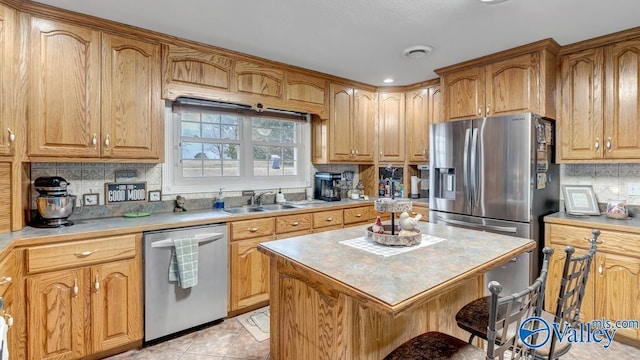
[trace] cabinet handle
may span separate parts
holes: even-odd
[[[328,217],[324,219],[326,220],[325,221],[329,222],[333,221],[333,217]]]
[[[596,244],[604,244],[605,242],[605,241],[603,238],[602,240],[598,239],[597,241],[596,239]],[[584,238],[584,240],[590,243],[592,242],[592,239],[588,238]]]
[[[351,149],[351,155],[354,155],[355,154],[355,150],[353,149]]]
[[[479,106],[478,110],[478,114],[479,116],[482,115],[482,110]]]
[[[360,218],[358,217],[362,217],[362,214],[360,213],[356,214],[353,216]]]
[[[14,142],[16,137],[14,132],[9,128],[7,128],[7,130],[9,134],[9,140],[10,144]]]
[[[100,286],[99,277],[100,276],[96,275],[94,284],[95,292],[98,293]]]
[[[259,229],[259,227],[255,227],[253,228],[249,228],[248,231],[251,232],[257,232]]]
[[[104,145],[105,145],[105,149],[108,150],[109,150],[110,144],[110,137],[108,133],[105,138]]]
[[[359,155],[359,153],[358,149],[355,149],[355,155]]]
[[[611,137],[609,137],[606,143],[606,147],[608,152],[611,152],[612,148],[612,142]]]
[[[425,155],[426,155],[427,151],[427,149],[423,149],[423,150],[422,154]]]
[[[300,223],[297,221],[293,221],[295,222],[291,222],[290,225],[296,227],[294,226],[298,226]]]
[[[74,298],[78,298],[78,293],[79,289],[78,288],[77,279],[74,279],[74,283],[73,290]]]
[[[5,283],[10,283],[12,281],[12,277],[6,276],[0,278],[0,285],[7,284]]]
[[[596,141],[594,145],[595,146],[595,150],[598,151],[600,146],[599,142],[599,138],[596,138]]]
[[[13,325],[13,317],[9,314],[5,313],[4,315],[8,328],[11,328]]]
[[[490,113],[490,105],[487,105],[486,110],[486,115],[489,115]]]
[[[598,271],[600,275],[603,275],[603,263],[601,262],[598,268]]]
[[[97,251],[98,250],[95,250],[91,251],[86,251],[79,253],[75,253],[73,254],[77,257],[87,257],[91,255]]]
[[[97,135],[95,132],[93,135],[92,141],[92,145],[93,149],[96,149],[97,147]]]
[[[417,215],[417,214],[414,210],[413,212],[412,210],[411,215]]]

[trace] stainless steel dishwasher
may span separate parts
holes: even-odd
[[[227,313],[227,284],[228,280],[227,231],[226,224],[206,225],[148,232],[144,232],[144,325],[145,330],[144,341],[146,342],[226,317]],[[198,285],[184,290],[175,282],[169,282],[168,275],[174,238],[197,238],[199,243],[198,254]]]

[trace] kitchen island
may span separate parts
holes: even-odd
[[[421,222],[418,227],[423,233],[422,243],[403,253],[388,255],[396,249],[389,249],[385,255],[371,253],[378,250],[377,246],[345,244],[365,235],[366,225],[259,244],[259,250],[270,257],[271,359],[364,359],[379,360],[409,338],[429,330],[438,330],[466,339],[469,335],[456,328],[454,315],[465,303],[484,295],[484,273],[535,247],[535,242],[525,239]]]

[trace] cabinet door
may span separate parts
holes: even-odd
[[[29,152],[31,156],[98,157],[100,152],[99,136],[100,130],[99,96],[100,92],[100,32],[91,29],[60,22],[32,17],[31,28],[29,90]]]
[[[429,115],[430,123],[436,123],[445,121],[443,110],[443,95],[442,90],[440,86],[433,86],[429,88],[429,95],[430,99],[429,104]]]
[[[426,162],[429,161],[429,133],[430,129],[429,108],[429,88],[417,90],[406,93],[406,111],[407,133],[407,156],[410,163]]]
[[[243,61],[237,61],[235,65],[235,70],[236,88],[238,92],[267,96],[281,99],[283,94],[283,81],[284,75],[283,71],[275,68],[270,68],[254,63]]]
[[[485,116],[497,116],[512,113],[529,112],[537,112],[540,108],[540,98],[539,94],[540,90],[539,78],[538,53],[532,53],[487,65],[485,69],[485,92],[486,90],[484,112]]]
[[[91,319],[93,351],[95,353],[134,342],[141,339],[143,332],[141,278],[135,260],[126,260],[99,265],[91,267]]]
[[[351,136],[352,132],[353,94],[353,88],[336,84],[330,84],[330,91],[329,140],[329,161],[346,161],[351,160],[354,153]]]
[[[605,72],[606,90],[605,109],[604,150],[604,157],[614,159],[640,159],[640,153],[640,100],[640,93],[639,89],[640,77],[640,40],[635,39],[616,43],[605,48]]]
[[[564,250],[565,247],[560,245],[553,245],[554,253],[550,260],[547,283],[545,293],[545,302],[544,306],[546,311],[552,314],[556,314],[557,304],[565,260],[566,260],[566,254]],[[594,260],[591,267],[586,289],[580,311],[580,321],[587,321],[595,319],[595,297],[596,293],[595,286],[595,279],[596,275],[594,272]],[[580,256],[585,255],[589,251],[577,248],[573,256]]]
[[[10,8],[0,5],[0,155],[8,155],[12,154],[12,142],[10,138],[11,133],[8,131],[15,131],[16,129],[11,119],[16,118],[13,114],[12,98],[14,94],[13,85],[14,68],[13,54],[14,44],[13,37],[15,33],[15,27],[16,11]]]
[[[160,93],[160,45],[103,33],[102,86],[102,132],[101,136],[102,156],[125,159],[161,159],[163,145],[163,117]]]
[[[29,359],[76,359],[85,355],[85,342],[84,323],[88,309],[89,299],[84,293],[85,289],[83,281],[84,277],[83,270],[66,270],[35,275],[26,279],[26,288],[28,303],[27,315],[28,343]]]
[[[326,106],[327,80],[306,75],[294,72],[288,72],[286,79],[286,91],[285,100],[296,104],[304,108],[313,113],[326,113]]]
[[[403,93],[381,93],[379,96],[378,139],[379,161],[384,162],[403,162],[405,158],[405,141],[406,137],[405,130],[405,102]]]
[[[441,79],[445,103],[445,120],[451,120],[480,117],[484,115],[484,106],[485,102],[484,95],[485,91],[484,84],[484,68],[475,67],[443,75]]]
[[[270,300],[269,299],[269,258],[257,250],[258,243],[273,240],[274,236],[236,241],[231,242],[230,247],[231,281],[231,298],[230,310],[234,311]]]
[[[640,295],[640,259],[617,255],[601,253],[596,256],[597,271],[593,274],[596,278],[596,312],[598,319],[604,318],[613,322],[617,320],[636,320],[640,318],[640,307],[639,303]],[[632,328],[626,329],[617,329],[616,335],[621,335],[636,339],[640,339],[640,330]]]
[[[559,123],[559,133],[561,148],[560,154],[561,160],[584,160],[602,158],[604,144],[603,137],[603,51],[600,47],[563,56],[561,60],[561,103]]]
[[[0,263],[0,296],[3,300],[5,319],[9,316],[13,317],[15,327],[9,328],[7,335],[7,342],[9,349],[9,353],[15,358],[23,358],[23,354],[19,354],[17,349],[22,349],[19,342],[20,332],[26,329],[21,325],[24,321],[23,316],[19,310],[24,302],[22,298],[16,299],[17,292],[16,288],[18,279],[17,274],[16,251],[11,251]]]
[[[360,162],[373,162],[375,149],[375,121],[376,117],[375,110],[375,93],[358,89],[354,89],[353,119],[351,129],[355,161]]]

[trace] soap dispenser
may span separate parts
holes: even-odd
[[[222,193],[222,189],[221,187],[219,193],[214,203],[214,208],[220,210],[224,209],[225,204],[224,203],[224,198]]]
[[[283,195],[280,188],[276,197],[275,202],[279,204],[285,203],[286,199],[285,200],[284,193]]]

